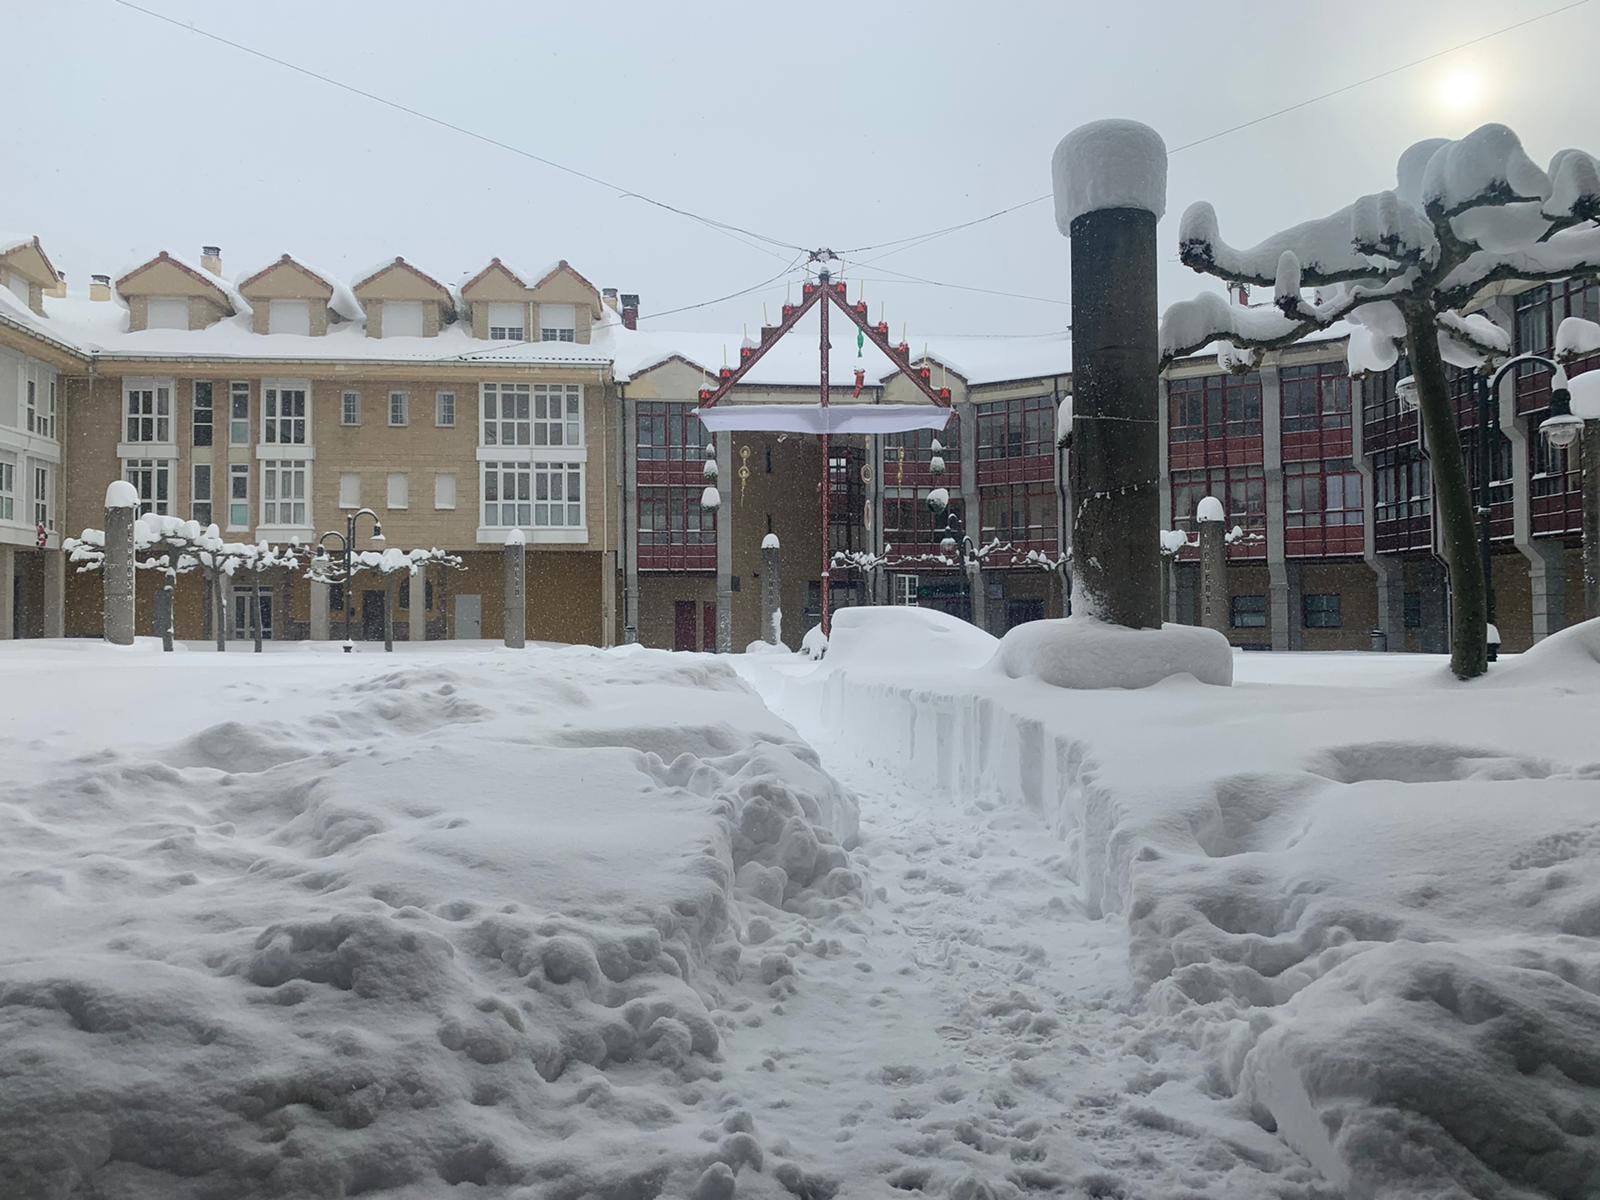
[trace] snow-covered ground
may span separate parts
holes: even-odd
[[[1176,679],[1139,692],[1070,692],[988,668],[994,640],[922,612],[841,614],[828,657],[433,646],[345,657],[325,646],[168,655],[83,642],[0,644],[0,846],[0,1196],[154,1200],[250,1196],[650,1198],[954,1196],[1176,1199],[1600,1195],[1600,627],[1573,631],[1463,687],[1434,659],[1393,655],[1238,655],[1230,690]]]

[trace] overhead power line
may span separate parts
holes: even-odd
[[[796,251],[803,250],[801,246],[668,203],[647,194],[451,121],[180,20],[128,0],[112,0],[120,6],[341,90],[488,145],[507,151],[553,169],[616,192],[620,198],[637,200],[696,222],[735,238],[742,235],[773,247]]]
[[[1586,5],[1591,0],[1574,0],[1566,4],[1316,95],[1279,108],[1171,148],[1167,151],[1169,157],[1349,92],[1481,43]],[[842,251],[845,255],[888,247],[883,254],[862,261],[864,265],[936,239],[1052,199],[1051,192],[1007,206],[984,216],[914,235]]]

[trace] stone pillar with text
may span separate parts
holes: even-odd
[[[514,528],[507,535],[504,551],[504,646],[511,648],[524,648],[526,643],[526,556],[525,539],[521,529]]]
[[[139,500],[137,492],[131,483],[119,479],[108,486],[105,497],[104,554],[102,569],[104,628],[105,640],[116,645],[130,645],[134,643],[135,563],[135,543],[134,530]]]

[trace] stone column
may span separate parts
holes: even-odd
[[[761,639],[773,645],[781,645],[781,605],[780,544],[777,534],[764,535],[761,545],[762,576],[761,585]]]
[[[15,552],[10,546],[0,546],[0,639],[11,639],[14,635],[15,614],[14,609],[15,587]]]
[[[108,486],[105,497],[104,556],[102,575],[104,602],[104,637],[108,642],[118,645],[132,645],[134,640],[135,563],[134,528],[137,513],[138,495],[130,483],[119,480]]]
[[[48,551],[44,554],[43,603],[43,636],[47,638],[64,638],[66,554],[60,551]]]
[[[1156,131],[1130,121],[1100,121],[1076,129],[1060,142],[1052,160],[1057,228],[1070,237],[1074,416],[1070,469],[1075,495],[1074,534],[1075,592],[1087,614],[1124,627],[1153,630],[1161,625],[1159,554],[1159,406],[1156,224],[1165,207],[1166,149]]]
[[[427,609],[426,605],[427,589],[426,566],[411,577],[409,586],[410,602],[408,613],[408,639],[412,642],[420,643],[426,640],[427,632]]]
[[[331,634],[330,607],[330,585],[326,582],[314,580],[310,582],[310,638],[315,641],[323,641],[330,640]]]
[[[504,646],[511,648],[525,648],[526,618],[526,555],[524,535],[520,529],[512,529],[507,536],[503,553],[504,563]]]
[[[1388,554],[1375,554],[1367,560],[1375,575],[1375,585],[1377,593],[1377,627],[1384,635],[1388,651],[1402,651],[1406,649],[1406,632],[1404,622],[1404,567],[1401,561]]]
[[[1600,617],[1600,420],[1588,419],[1584,424],[1581,449],[1582,485],[1582,515],[1583,537],[1582,549],[1584,600],[1584,620]]]
[[[733,652],[732,612],[733,604],[732,576],[734,524],[733,500],[736,495],[733,461],[733,446],[732,433],[715,434],[714,444],[718,469],[718,485],[722,490],[723,502],[717,511],[716,649],[720,654]]]
[[[1226,514],[1221,502],[1214,497],[1208,496],[1200,501],[1196,511],[1196,521],[1199,540],[1201,583],[1201,605],[1200,624],[1225,635],[1229,624],[1229,602],[1227,578]]]

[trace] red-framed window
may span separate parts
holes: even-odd
[[[960,441],[959,414],[952,412],[944,429],[936,431],[925,429],[893,433],[882,436],[884,485],[891,487],[923,487],[939,485],[949,486],[950,481],[960,479]],[[945,473],[936,480],[929,469],[932,443],[936,438],[942,446],[940,454],[945,463]]]
[[[1531,501],[1531,530],[1534,535],[1582,534],[1581,450],[1579,444],[1566,448],[1555,447],[1535,430],[1528,440]]]
[[[1244,375],[1223,374],[1168,380],[1169,443],[1177,443],[1258,437],[1262,435],[1262,383],[1258,371]]]
[[[1265,558],[1266,505],[1264,468],[1257,465],[1231,465],[1204,469],[1171,472],[1172,528],[1194,532],[1194,512],[1199,500],[1208,495],[1216,496],[1224,505],[1228,527],[1239,526],[1247,536],[1229,547],[1230,558]],[[1191,549],[1183,554],[1191,556],[1196,552]]]
[[[1571,315],[1600,322],[1600,280],[1565,280],[1539,286],[1522,293],[1516,298],[1514,332],[1514,353],[1531,353],[1549,356],[1553,350],[1555,333],[1562,320]],[[1537,363],[1528,363],[1517,367],[1516,410],[1520,414],[1549,407],[1550,373]],[[1579,363],[1600,361],[1597,356]]]
[[[1280,390],[1282,409],[1282,430],[1284,434],[1350,429],[1352,422],[1351,385],[1347,367],[1340,362],[1280,367]]]
[[[686,485],[701,480],[711,436],[688,403],[641,401],[636,404],[636,452],[638,479],[640,483],[681,483]]]
[[[1491,437],[1489,471],[1490,527],[1491,539],[1510,539],[1513,535],[1514,527],[1513,506],[1513,448],[1509,438],[1497,431],[1481,430],[1475,426],[1461,431],[1462,452],[1465,459],[1470,493],[1475,507],[1479,501],[1481,472],[1481,443],[1485,436]]]
[[[1051,485],[1036,483],[979,488],[979,543],[986,544],[995,540],[1011,544],[1018,550],[1054,551],[1058,544],[1058,495]]]
[[[952,497],[945,512],[934,513],[923,498],[888,498],[883,501],[883,532],[886,545],[891,546],[895,554],[936,553],[945,534],[948,512],[954,512],[965,528],[965,513],[962,498]]]
[[[1285,517],[1285,552],[1292,556],[1325,556],[1358,555],[1363,551],[1363,523],[1361,478],[1350,459],[1284,463]]]
[[[706,511],[700,504],[701,489],[692,485],[640,485],[637,490],[638,527],[637,531],[638,561],[641,570],[716,570],[716,511]]]
[[[1399,380],[1411,374],[1409,360],[1402,354],[1394,366],[1385,371],[1366,375],[1359,382],[1362,400],[1363,442],[1364,451],[1369,454],[1420,441],[1420,425],[1416,410],[1404,407],[1398,399],[1397,390]]]
[[[1375,453],[1372,458],[1374,475],[1374,528],[1375,548],[1382,552],[1427,549],[1432,545],[1431,512],[1431,475],[1428,463],[1416,444]]]
[[[1053,456],[1055,449],[1056,402],[1049,394],[974,405],[977,424],[978,462],[1001,459]]]

